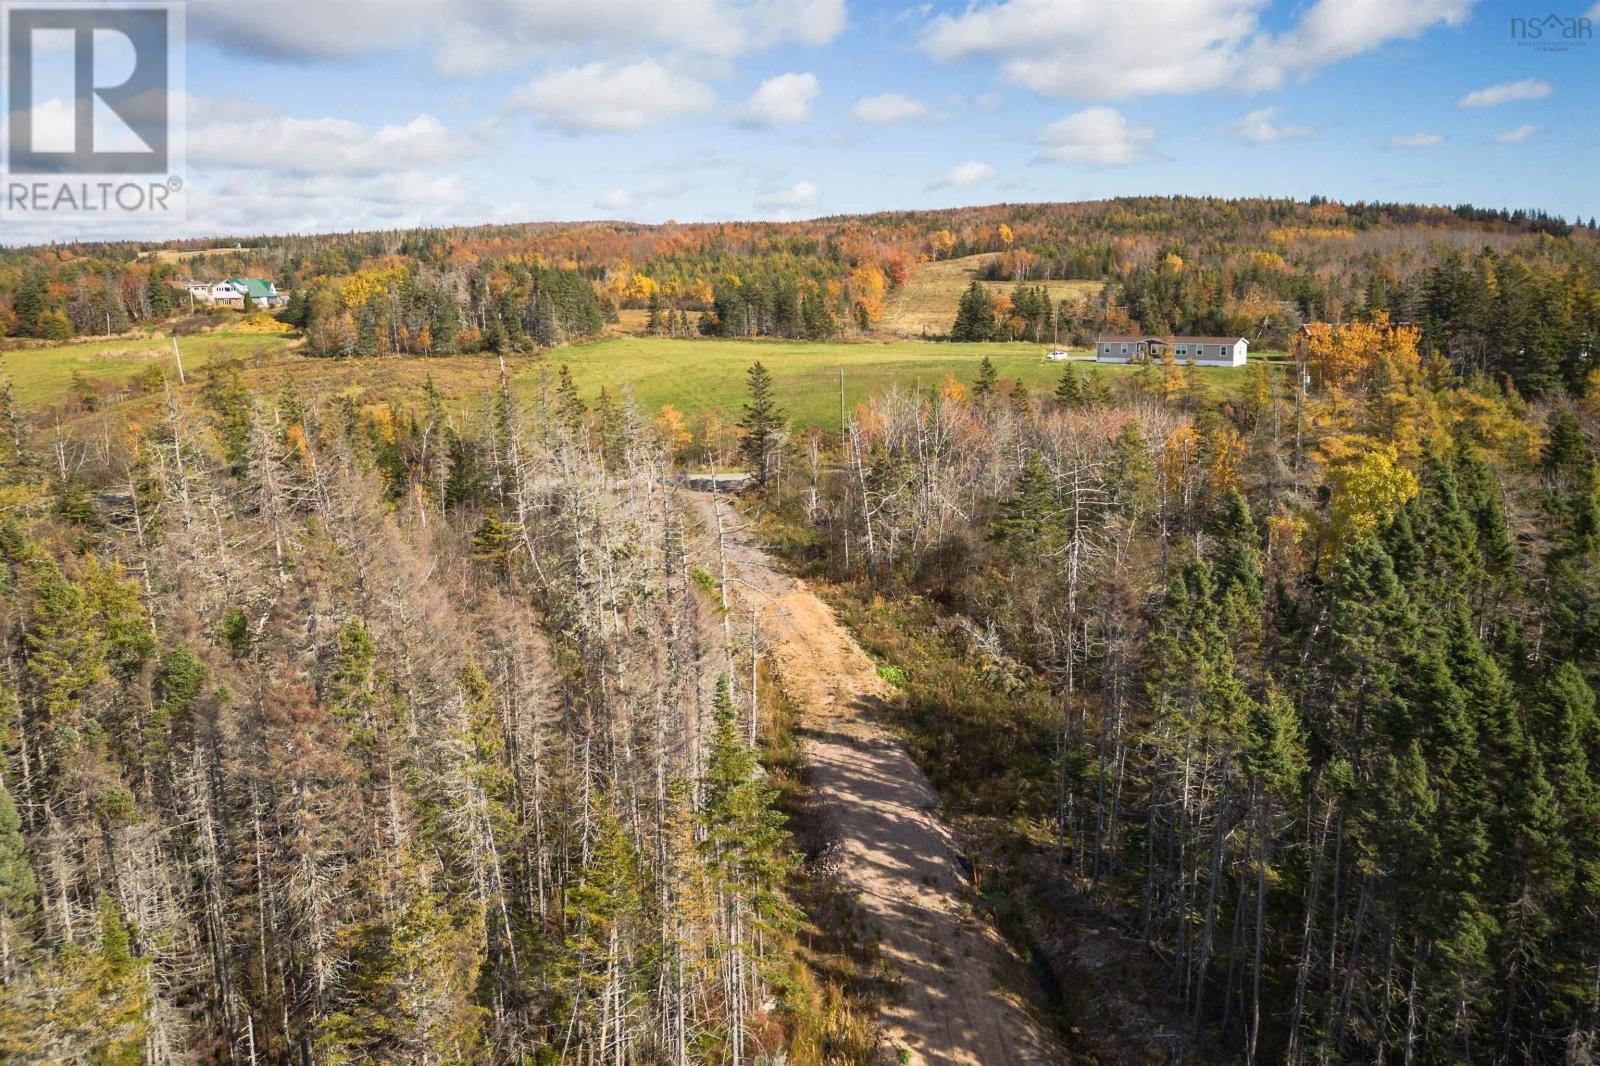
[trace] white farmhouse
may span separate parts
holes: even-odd
[[[1104,363],[1129,363],[1162,360],[1169,352],[1178,364],[1193,362],[1198,366],[1235,367],[1246,365],[1248,358],[1248,340],[1242,337],[1163,337],[1132,335],[1100,335],[1096,342],[1096,361]]]
[[[258,309],[276,308],[287,302],[271,280],[233,277],[211,286],[211,303],[218,305],[243,308],[247,293],[251,298],[253,306]]]

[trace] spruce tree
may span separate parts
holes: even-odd
[[[972,390],[972,394],[975,399],[986,400],[997,393],[999,380],[997,369],[986,354],[979,364],[978,375]]]
[[[747,385],[749,396],[738,425],[745,431],[739,449],[759,487],[765,487],[774,471],[780,445],[784,414],[778,407],[772,394],[772,378],[765,368],[758,360],[747,371]]]
[[[4,782],[0,780],[0,985],[8,984],[17,974],[30,951],[34,918],[37,911],[37,883],[26,853],[25,843],[21,830],[21,820],[12,796]]]
[[[1069,364],[1064,370],[1054,394],[1056,403],[1062,407],[1070,409],[1084,408],[1086,396],[1084,384],[1076,368]]]
[[[1003,504],[994,524],[994,538],[1003,543],[1041,548],[1047,533],[1053,529],[1056,506],[1051,480],[1039,452],[1029,452],[1020,471],[1012,493]]]
[[[951,330],[951,339],[955,341],[987,341],[993,339],[995,331],[993,303],[985,288],[974,280],[960,299],[957,316]]]

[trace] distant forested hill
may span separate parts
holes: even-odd
[[[624,308],[643,312],[642,329],[663,334],[821,339],[878,332],[888,296],[923,263],[986,253],[983,270],[990,279],[1021,283],[1063,279],[1101,283],[1098,295],[1080,295],[1047,309],[1060,339],[1084,341],[1102,330],[1243,334],[1268,347],[1283,347],[1301,322],[1367,320],[1378,314],[1422,326],[1424,351],[1511,376],[1526,391],[1575,386],[1585,372],[1600,313],[1600,248],[1595,229],[1539,213],[1395,204],[1140,197],[1087,203],[1027,204],[825,218],[806,222],[642,225],[612,222],[509,225],[244,239],[232,242],[62,244],[0,251],[0,334],[59,339],[158,323],[189,306],[178,279],[267,276],[296,298],[284,314],[322,355],[433,354],[555,345],[592,334]],[[1041,308],[1020,316],[1003,300],[994,332],[999,339],[1034,339]]]

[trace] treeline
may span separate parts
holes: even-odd
[[[1257,363],[1240,395],[1222,400],[1182,367],[1148,368],[1112,390],[1068,367],[1056,396],[1042,401],[988,374],[930,396],[881,396],[849,421],[839,473],[793,474],[778,497],[810,562],[842,581],[856,620],[904,672],[910,739],[954,813],[1012,837],[994,851],[1040,855],[1010,872],[1020,885],[1045,865],[1146,941],[1165,976],[1161,991],[1189,1026],[1260,1062],[1583,1062],[1600,1043],[1600,642],[1600,410],[1561,398],[1536,406],[1486,375],[1454,375],[1423,353],[1417,331],[1379,324],[1312,335],[1302,380]]]
[[[557,346],[599,334],[606,321],[615,321],[615,309],[602,301],[592,284],[572,271],[544,268],[510,260],[474,270],[432,271],[401,262],[370,267],[346,278],[321,282],[292,295],[280,318],[305,332],[313,353],[324,355],[450,354],[459,351],[491,351]]]
[[[1279,255],[1253,251],[1222,267],[1190,261],[1171,248],[1149,265],[1131,270],[1107,294],[1106,328],[1162,334],[1246,336],[1264,347],[1290,348],[1301,322],[1370,322],[1382,319],[1419,325],[1424,353],[1445,358],[1460,374],[1488,373],[1507,376],[1525,393],[1582,392],[1597,365],[1593,354],[1600,334],[1600,265],[1591,249],[1540,245],[1504,253],[1488,249],[1467,255],[1448,248],[1437,251],[1436,262],[1403,278],[1386,265],[1340,278],[1290,270]]]
[[[1009,341],[1014,340],[1054,342],[1057,338],[1057,316],[1047,289],[1042,286],[1030,287],[1019,283],[1009,295],[995,296],[975,280],[962,295],[950,335],[952,341]],[[1070,309],[1064,307],[1060,310],[1064,317],[1072,315]]]
[[[308,289],[400,261],[428,276],[466,274],[511,262],[576,272],[617,308],[645,309],[652,300],[697,322],[704,311],[720,330],[817,337],[825,322],[789,327],[782,292],[793,288],[796,310],[816,302],[845,330],[869,329],[882,315],[884,296],[906,280],[918,262],[984,254],[979,276],[1016,283],[1056,279],[1098,280],[1127,288],[1130,321],[1149,315],[1148,330],[1199,319],[1252,325],[1237,331],[1276,346],[1302,320],[1346,321],[1359,311],[1374,277],[1390,287],[1407,285],[1449,251],[1514,251],[1531,264],[1551,256],[1594,274],[1595,232],[1537,212],[1398,204],[1183,197],[1131,197],[1091,203],[1011,204],[933,212],[884,213],[789,223],[731,223],[647,226],[616,222],[508,225],[242,239],[237,246],[206,250],[203,242],[174,242],[170,249],[209,252],[160,268],[211,280],[237,274],[271,277],[284,292]],[[68,297],[79,279],[116,293],[130,321],[159,320],[162,310],[145,307],[139,294],[155,269],[141,244],[77,243],[0,251],[0,328],[30,336],[61,332],[59,319],[14,313],[16,290],[28,277],[46,290],[49,310],[66,314]],[[1210,278],[1169,291],[1171,280],[1156,276],[1161,260],[1172,251]],[[90,316],[86,311],[73,326],[81,334]]]
[[[698,332],[707,336],[730,337],[770,336],[794,339],[823,340],[832,338],[840,332],[840,315],[847,310],[841,292],[830,293],[825,280],[812,277],[794,278],[781,275],[752,276],[744,279],[725,278],[714,285],[710,306],[702,311],[697,323]],[[864,330],[870,325],[870,319],[861,303],[850,320]]]
[[[235,368],[218,365],[198,397],[179,389],[108,452],[66,440],[47,462],[13,424],[0,437],[7,508],[0,534],[0,1058],[13,1063],[690,1062],[771,1060],[815,1006],[793,953],[790,844],[752,746],[754,704],[738,635],[697,580],[696,539],[665,456],[629,408],[585,409],[568,386],[526,409],[503,386],[471,417],[430,386],[416,408],[251,393]],[[501,309],[561,298],[563,282],[530,271]],[[790,1060],[819,1063],[832,1045],[820,1037]]]

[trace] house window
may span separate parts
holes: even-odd
[[[1129,351],[1129,348],[1127,344],[1121,344],[1121,353],[1119,354],[1127,355]]]

